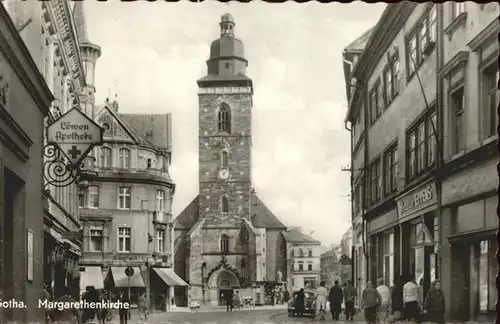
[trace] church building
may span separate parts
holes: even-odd
[[[189,205],[179,214],[174,223],[175,241],[175,272],[191,285],[186,297],[180,289],[176,296],[177,306],[192,303],[215,306],[224,303],[223,297],[232,290],[237,290],[240,296],[250,298],[257,304],[272,304],[272,290],[286,284],[286,246],[283,233],[287,228],[265,205],[256,194],[252,186],[252,163],[251,159],[252,145],[252,125],[253,86],[252,81],[246,74],[247,61],[244,55],[244,44],[234,36],[235,21],[230,14],[223,14],[220,24],[221,36],[210,44],[210,57],[207,62],[207,75],[197,81],[199,90],[199,193]]]

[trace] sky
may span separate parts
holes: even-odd
[[[296,3],[270,4],[258,1],[247,4],[231,2],[225,4],[214,1],[195,3],[183,1],[177,3],[157,2],[122,3],[116,0],[105,2],[85,1],[89,39],[102,47],[102,57],[97,61],[96,76],[96,104],[103,104],[106,97],[117,96],[121,113],[172,113],[173,137],[173,155],[170,173],[177,186],[172,210],[175,218],[198,193],[198,91],[196,80],[205,75],[210,43],[220,36],[219,18],[227,12],[232,14],[236,22],[235,35],[244,42],[246,57],[249,63],[247,74],[254,81],[253,134],[253,185],[259,196],[278,218],[288,226],[298,226],[306,233],[310,233],[325,245],[337,244],[350,225],[350,174],[340,169],[350,164],[350,133],[343,127],[347,107],[341,54],[344,48],[376,23],[386,5],[357,2],[346,4]]]

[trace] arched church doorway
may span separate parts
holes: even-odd
[[[217,305],[221,306],[226,305],[226,299],[230,293],[231,295],[234,289],[238,289],[240,287],[240,283],[238,278],[232,271],[225,269],[220,269],[213,273],[209,281],[210,295],[210,301],[212,305]]]

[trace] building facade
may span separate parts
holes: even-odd
[[[382,277],[389,286],[402,275],[407,280],[411,275],[427,291],[434,279],[441,279],[446,301],[446,315],[448,319],[463,321],[481,321],[491,319],[496,292],[492,278],[497,269],[494,261],[496,220],[495,212],[496,198],[494,143],[497,139],[498,67],[498,5],[449,2],[445,4],[422,4],[402,3],[389,5],[374,29],[364,51],[351,71],[354,86],[350,94],[347,121],[351,123],[353,142],[361,119],[364,123],[362,135],[364,158],[353,169],[361,169],[365,175],[359,185],[366,192],[363,213],[368,239],[366,243],[369,260],[367,279],[372,281]],[[357,183],[353,182],[353,192],[359,191]]]
[[[341,281],[341,267],[340,260],[338,259],[336,251],[333,249],[329,249],[331,250],[325,252],[321,254],[320,259],[320,281],[324,281],[327,287],[333,286],[335,281],[337,280]]]
[[[224,304],[223,295],[234,289],[238,289],[241,296],[252,297],[256,304],[271,303],[271,291],[285,279],[277,274],[285,272],[285,246],[281,232],[287,228],[272,213],[258,197],[252,187],[252,165],[251,161],[253,86],[252,80],[244,74],[248,63],[244,55],[243,43],[234,36],[235,21],[230,14],[224,14],[220,23],[221,33],[219,38],[212,42],[206,76],[198,80],[199,94],[199,194],[176,218],[175,224],[176,240],[175,250],[176,254],[175,271],[190,284],[189,295],[179,298],[178,303],[185,304],[190,300],[210,305]]]
[[[89,40],[82,3],[77,2],[74,9],[79,11],[75,18],[78,23],[78,31],[86,79],[85,91],[79,96],[84,113],[104,129],[104,142],[102,146],[95,147],[86,160],[80,188],[78,205],[83,235],[83,254],[80,260],[80,291],[91,285],[98,289],[105,289],[112,294],[127,293],[130,287],[132,303],[136,302],[139,295],[144,292],[150,301],[151,309],[160,308],[163,295],[168,307],[174,286],[186,284],[172,272],[173,226],[171,207],[176,186],[168,173],[172,155],[171,138],[171,114],[125,114],[121,112],[117,100],[111,101],[107,99],[104,105],[97,107],[95,103],[95,86],[94,81],[96,62],[101,54],[101,49]],[[132,267],[133,273],[129,280],[125,273],[126,267]]]
[[[353,232],[351,226],[342,237],[340,247],[340,251],[341,255],[339,259],[340,263],[340,267],[341,279],[342,284],[347,283],[348,280],[355,282],[354,276],[353,257],[353,243],[352,236]]]
[[[17,15],[12,3],[1,2],[0,7],[0,157],[0,236],[0,299],[4,301],[15,300],[24,302],[27,308],[0,308],[0,318],[5,321],[26,322],[44,321],[44,312],[37,307],[39,299],[44,297],[43,256],[44,228],[43,217],[43,197],[44,183],[43,178],[44,120],[48,115],[53,97],[41,73],[43,62],[40,52],[31,51],[42,46],[42,39],[39,31],[42,24],[41,5],[37,7],[39,15],[32,17],[32,27],[26,30],[26,21],[20,23],[22,15]]]
[[[321,243],[310,236],[302,232],[300,228],[289,228],[284,234],[286,245],[288,267],[286,276],[288,285],[288,291],[294,292],[303,288],[306,289],[315,289],[319,286],[321,275]]]

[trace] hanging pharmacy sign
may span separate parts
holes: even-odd
[[[99,145],[103,143],[103,132],[102,128],[89,118],[77,108],[73,108],[65,114],[48,126],[47,131],[47,143],[57,146],[61,152],[71,163],[76,168],[96,144]]]

